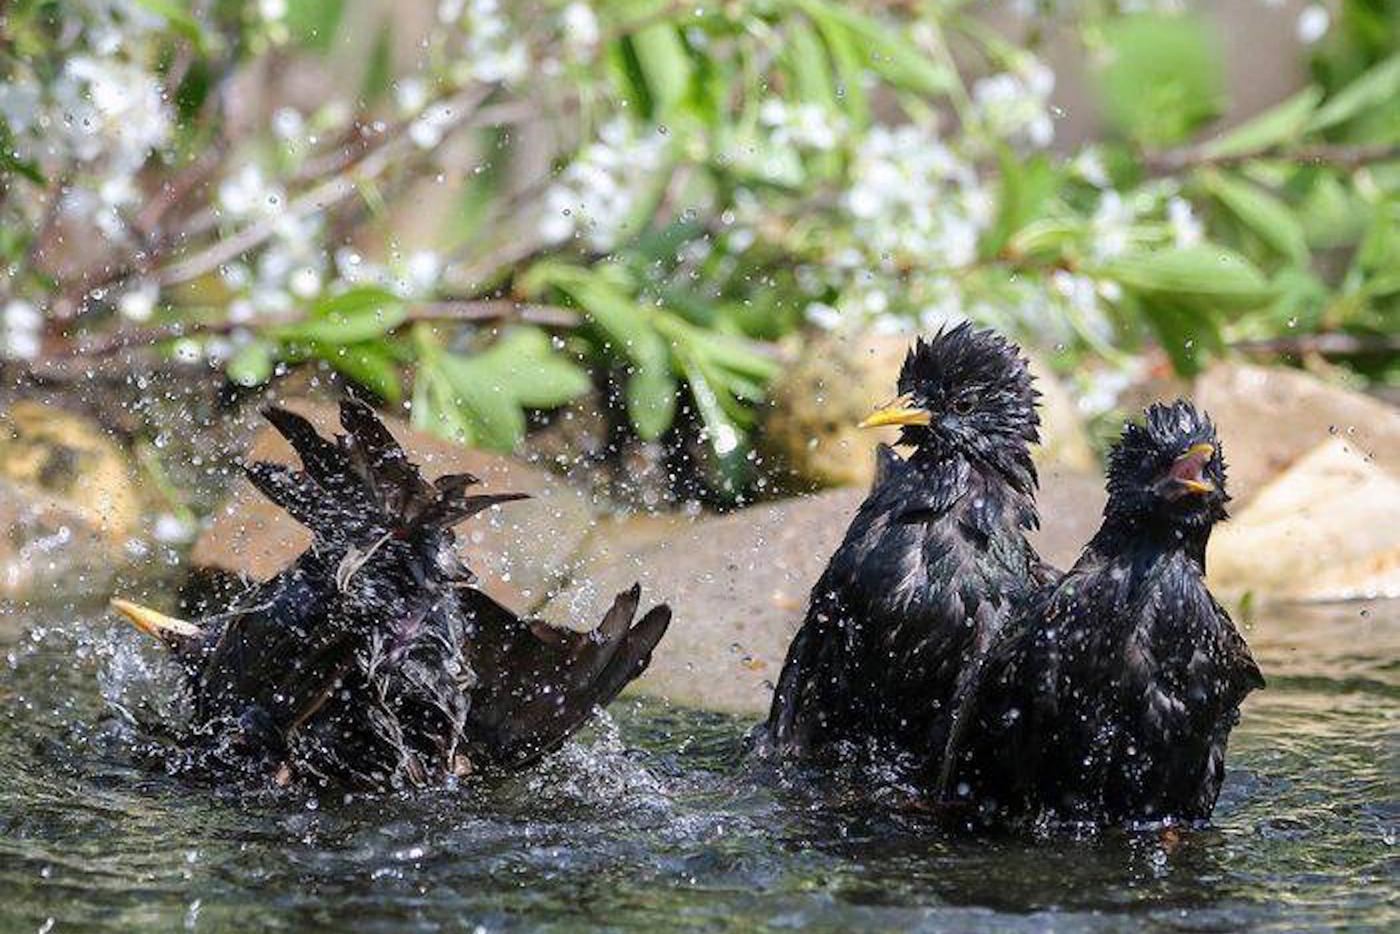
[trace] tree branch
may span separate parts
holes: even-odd
[[[1379,335],[1362,335],[1339,332],[1323,333],[1236,341],[1230,345],[1233,350],[1246,354],[1265,356],[1298,355],[1315,354],[1323,356],[1349,357],[1400,353],[1400,337]]]
[[[1143,164],[1152,175],[1157,176],[1176,174],[1189,169],[1206,166],[1229,167],[1258,158],[1279,159],[1300,163],[1318,163],[1345,169],[1354,169],[1369,164],[1400,160],[1400,146],[1392,143],[1348,144],[1317,144],[1285,149],[1276,148],[1217,156],[1212,155],[1206,146],[1192,146],[1142,154]]]

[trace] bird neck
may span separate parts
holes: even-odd
[[[1187,558],[1204,574],[1207,547],[1212,527],[1209,523],[1186,525],[1133,516],[1111,516],[1106,519],[1085,550],[1107,561],[1124,560],[1134,563],[1144,559],[1182,554]]]
[[[974,494],[980,506],[975,510],[977,523],[985,534],[995,533],[993,526],[1005,523],[1006,528],[1031,529],[1038,527],[1038,517],[1033,496],[1035,487],[1032,467],[1029,490],[993,463],[952,448],[936,448],[925,446],[916,449],[910,460],[923,491],[938,501],[927,504],[936,512],[943,512],[969,493]]]

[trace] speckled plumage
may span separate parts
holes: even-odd
[[[1205,550],[1212,525],[1226,516],[1224,463],[1212,424],[1185,402],[1150,407],[1143,425],[1128,425],[1111,455],[1105,521],[1074,567],[1062,579],[1039,590],[1010,624],[989,659],[976,694],[972,723],[954,757],[954,795],[974,808],[975,820],[1005,821],[1047,819],[1096,823],[1172,821],[1199,822],[1209,818],[1222,784],[1226,743],[1244,696],[1264,683],[1243,639],[1205,585]],[[1211,445],[1211,458],[1174,471],[1193,446]],[[1195,476],[1211,489],[1186,490],[1178,474]]]
[[[597,629],[578,633],[519,618],[476,589],[454,546],[453,525],[483,509],[522,497],[518,494],[468,495],[476,479],[463,473],[427,482],[368,406],[349,400],[340,409],[347,436],[326,440],[302,417],[274,407],[265,414],[296,449],[304,469],[258,462],[246,469],[255,486],[313,532],[313,544],[292,566],[237,598],[231,608],[200,621],[201,638],[175,642],[195,697],[193,734],[217,761],[230,765],[286,769],[300,777],[359,786],[417,784],[452,773],[524,767],[558,746],[643,670],[669,622],[669,608],[655,607],[633,626],[640,589],[623,592]]]
[[[907,460],[882,446],[876,482],[812,593],[804,623],[791,644],[759,745],[781,759],[830,762],[860,748],[909,763],[912,779],[931,788],[939,783],[943,752],[983,655],[1020,598],[1048,573],[1024,535],[1038,523],[1033,501],[1036,477],[1028,446],[1038,440],[1034,388],[1018,349],[1000,336],[965,324],[916,343],[900,371],[898,391],[931,416],[927,425],[906,425],[900,442],[915,448]]]

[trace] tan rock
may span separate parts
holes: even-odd
[[[851,337],[830,335],[810,340],[770,388],[770,400],[759,437],[765,455],[790,476],[794,489],[868,485],[874,473],[874,442],[895,440],[896,429],[872,431],[855,427],[878,404],[894,396],[896,379],[911,341],[910,337],[870,335]],[[1037,463],[1088,471],[1096,468],[1097,460],[1069,393],[1040,361],[1031,358],[1041,395],[1042,444],[1036,451]]]
[[[673,625],[633,690],[682,704],[749,715],[765,712],[789,643],[805,612],[808,595],[865,496],[865,490],[847,488],[772,503],[714,518],[622,520],[601,526],[571,586],[547,605],[542,614],[552,622],[575,626],[597,620],[615,593],[640,580],[647,603],[668,601],[674,610]],[[1047,476],[1042,496],[1044,528],[1034,538],[1046,559],[1061,566],[1073,561],[1098,522],[1103,496],[1097,476],[1057,471]]]
[[[19,600],[69,599],[103,592],[117,572],[131,561],[126,546],[141,520],[140,496],[122,448],[102,434],[101,427],[87,418],[53,407],[23,400],[0,416],[0,555],[0,598]]]
[[[1400,478],[1347,440],[1331,437],[1257,491],[1250,503],[1214,534],[1208,556],[1210,585],[1224,593],[1252,592],[1263,599],[1304,600],[1367,599],[1380,596],[1400,597],[1400,482]]]
[[[481,578],[484,590],[519,611],[541,602],[566,571],[568,560],[588,536],[594,513],[584,494],[555,479],[552,475],[505,456],[469,449],[412,429],[398,419],[386,418],[386,423],[428,477],[465,471],[480,477],[483,491],[531,493],[532,499],[506,505],[470,520],[457,529],[465,559]],[[195,544],[190,562],[196,567],[218,569],[264,579],[277,572],[309,545],[310,537],[304,529],[245,482],[240,480],[230,498]],[[290,446],[271,427],[264,427],[255,438],[248,459],[297,463]],[[308,417],[324,434],[340,430],[336,408],[329,404],[292,402],[287,406]]]
[[[1386,403],[1295,370],[1227,363],[1214,366],[1198,379],[1194,400],[1215,419],[1228,461],[1231,492],[1242,505],[1252,499],[1267,481],[1334,436],[1342,439],[1390,471],[1400,471],[1400,411]]]
[[[674,620],[645,674],[633,689],[685,705],[749,714],[765,708],[791,637],[801,619],[808,594],[864,495],[858,490],[841,490],[752,508],[723,516],[697,519],[660,540],[629,548],[625,525],[609,541],[610,560],[598,562],[542,611],[547,620],[568,625],[598,619],[615,593],[640,580],[645,603],[670,602]]]
[[[0,477],[40,500],[50,499],[114,541],[123,541],[138,525],[141,510],[133,476],[122,448],[102,434],[102,428],[88,418],[34,402],[20,401],[0,416]]]

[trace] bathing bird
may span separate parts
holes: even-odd
[[[900,425],[899,444],[913,448],[907,459],[881,444],[875,483],[811,594],[805,620],[790,646],[766,723],[756,734],[759,750],[780,760],[835,764],[855,753],[876,763],[900,761],[906,776],[925,789],[941,782],[947,740],[960,729],[967,698],[985,654],[1019,601],[1051,573],[1024,536],[1038,523],[1034,500],[1037,478],[1029,447],[1038,441],[1037,393],[1019,347],[997,334],[965,323],[914,343],[898,375],[898,397],[864,421],[862,426]]]
[[[296,450],[302,469],[257,462],[244,468],[253,485],[313,533],[313,544],[286,569],[235,599],[230,607],[191,623],[118,599],[113,606],[140,629],[163,640],[183,666],[194,702],[187,738],[209,753],[208,761],[292,780],[357,787],[402,787],[434,782],[452,775],[514,771],[528,766],[561,745],[646,667],[671,618],[668,606],[657,606],[634,623],[641,590],[636,586],[619,595],[596,629],[578,632],[519,617],[479,590],[455,547],[453,527],[477,512],[526,497],[516,493],[470,493],[478,479],[461,473],[428,481],[368,405],[350,399],[339,407],[345,435],[325,439],[303,416],[271,407],[263,414]]]
[[[1265,684],[1243,638],[1205,583],[1206,547],[1213,526],[1226,517],[1225,463],[1214,425],[1190,404],[1179,401],[1148,407],[1143,424],[1129,423],[1111,451],[1103,523],[1071,570],[1032,595],[991,652],[974,695],[970,724],[953,756],[951,797],[972,809],[970,820],[1110,823],[1203,822],[1209,818],[1222,785],[1227,741],[1245,695]]]

